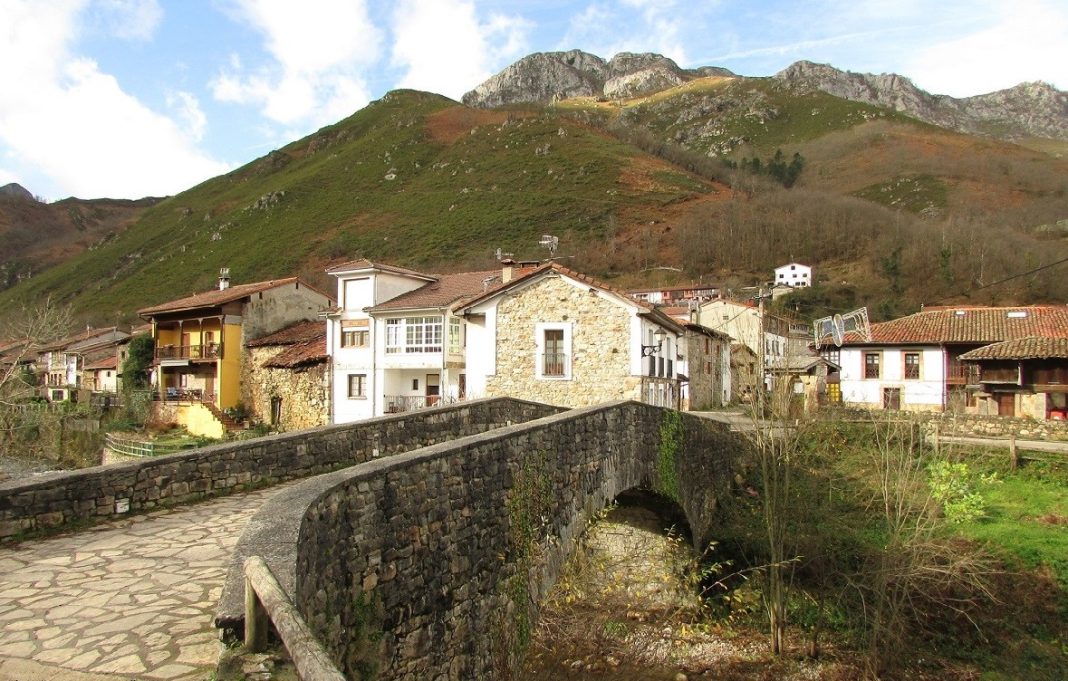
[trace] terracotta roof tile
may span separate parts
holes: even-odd
[[[1051,358],[1068,359],[1068,338],[1060,337],[1027,337],[992,344],[962,354],[959,359],[972,361],[979,360],[1006,360],[1047,359]]]
[[[116,354],[112,353],[111,355],[103,357],[95,362],[87,363],[84,369],[87,370],[97,370],[118,369],[118,358]]]
[[[291,345],[263,364],[267,367],[278,368],[292,368],[329,361],[329,357],[326,349],[325,326],[323,324],[322,337],[318,339],[299,342]]]
[[[371,308],[371,312],[427,308],[445,308],[482,295],[487,289],[492,290],[501,286],[499,269],[490,271],[468,272],[454,274],[438,275],[437,280]],[[493,278],[489,283],[485,280]]]
[[[246,284],[233,285],[223,290],[212,290],[138,310],[138,314],[143,317],[162,313],[183,311],[206,307],[213,307],[245,298],[259,292],[291,284],[298,283],[327,297],[332,301],[333,297],[319,291],[302,280],[298,276],[280,279]]]
[[[991,343],[1034,336],[1051,337],[1068,337],[1068,306],[1030,306],[1026,307],[950,307],[928,308],[920,312],[893,320],[871,325],[872,344],[954,344]],[[849,333],[844,342],[848,345],[867,345],[856,333]]]
[[[271,345],[290,345],[320,338],[325,338],[326,324],[322,321],[302,321],[290,325],[271,334],[246,342],[246,347],[259,347]]]

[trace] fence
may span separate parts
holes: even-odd
[[[173,453],[182,449],[180,445],[158,443],[151,441],[142,441],[118,437],[108,433],[105,437],[105,446],[114,453],[126,456],[138,458],[150,457]]]

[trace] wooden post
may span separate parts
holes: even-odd
[[[1009,444],[1010,450],[1010,465],[1011,471],[1016,471],[1018,466],[1018,458],[1016,442],[1016,435],[1013,431],[1010,435],[1010,440]]]
[[[245,645],[248,650],[253,653],[263,652],[267,646],[267,632],[269,624],[266,611],[257,594],[250,578],[246,576],[245,583]]]
[[[940,425],[938,421],[933,422],[933,441],[935,454],[936,458],[941,456],[940,439]]]

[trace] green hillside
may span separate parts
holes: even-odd
[[[654,95],[625,101],[568,100],[546,108],[471,109],[434,94],[394,91],[353,116],[149,208],[138,222],[87,252],[0,293],[0,310],[48,296],[72,303],[77,316],[96,323],[129,322],[142,307],[212,287],[220,267],[230,267],[234,283],[300,274],[323,287],[331,286],[323,272],[330,263],[362,256],[433,272],[494,268],[497,247],[522,259],[546,256],[536,245],[542,233],[558,235],[565,263],[622,286],[668,285],[701,279],[736,287],[767,281],[774,266],[796,260],[815,265],[817,290],[795,299],[795,313],[869,304],[876,320],[934,302],[1017,303],[1068,301],[1068,280],[1055,267],[995,288],[986,285],[1068,255],[1068,236],[1044,227],[1068,220],[1068,162],[1022,146],[955,133],[891,112],[814,92],[798,92],[770,79],[701,78]],[[780,149],[785,159],[803,158],[803,169],[790,189],[752,171],[752,158],[768,162]]]
[[[230,267],[235,283],[305,273],[315,278],[330,261],[366,257],[433,271],[492,266],[494,249],[537,258],[537,240],[543,232],[582,242],[603,235],[610,214],[621,209],[649,210],[717,190],[711,183],[679,171],[597,131],[555,116],[471,111],[439,96],[398,90],[344,120],[221,177],[214,178],[148,209],[137,225],[103,245],[0,295],[0,303],[50,294],[57,300],[73,302],[77,311],[108,320],[128,319],[141,307],[211,287],[220,267]],[[624,174],[648,178],[634,185]]]

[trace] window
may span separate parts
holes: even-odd
[[[348,399],[366,399],[366,374],[348,374]]]
[[[920,354],[913,352],[906,352],[904,355],[904,379],[919,379],[920,375]]]
[[[341,347],[367,347],[369,344],[369,331],[356,329],[342,329],[341,342]]]
[[[547,376],[561,377],[565,375],[564,366],[566,362],[566,355],[564,351],[564,335],[562,329],[547,329],[544,333],[544,347],[542,375]]]
[[[864,375],[864,379],[876,379],[880,378],[880,370],[881,354],[877,352],[872,352],[870,353],[864,353],[864,360],[865,364]]]
[[[442,317],[407,317],[407,318],[386,319],[386,354],[413,353],[437,353],[442,352]]]
[[[835,347],[836,348],[825,349],[820,352],[821,356],[828,361],[833,363],[836,365],[841,366],[841,352],[839,348]]]
[[[456,317],[450,317],[449,322],[449,354],[461,354],[463,349],[462,338],[462,329],[460,319]]]
[[[566,323],[537,323],[535,329],[536,354],[535,359],[535,377],[549,379],[571,379],[571,326]]]

